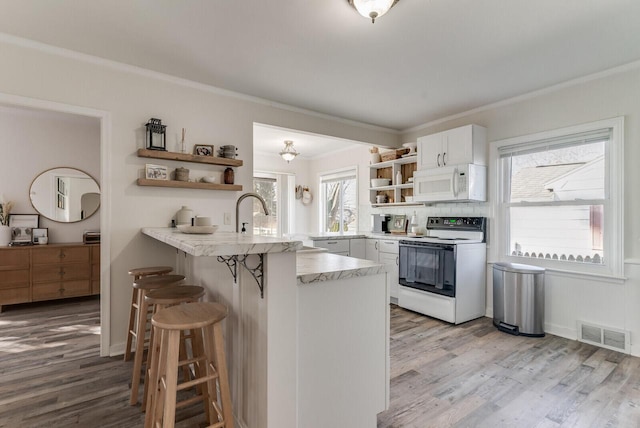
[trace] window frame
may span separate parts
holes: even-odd
[[[359,226],[360,213],[359,206],[359,172],[358,165],[338,169],[321,172],[318,174],[319,204],[318,202],[319,233],[325,235],[332,235],[337,236],[357,234],[357,230]],[[356,229],[353,231],[344,232],[343,227],[343,222],[340,223],[340,230],[337,232],[329,232],[325,231],[326,219],[326,203],[327,197],[324,185],[323,185],[325,181],[330,181],[348,178],[354,177],[355,181],[355,205],[357,210],[356,217]]]
[[[624,117],[618,117],[588,123],[491,142],[490,157],[495,173],[490,176],[490,192],[495,223],[491,235],[491,240],[494,244],[493,258],[498,261],[528,264],[543,267],[549,270],[568,273],[594,275],[619,279],[624,278],[624,158]],[[560,138],[565,136],[599,130],[605,128],[611,128],[611,138],[605,149],[605,169],[606,191],[604,205],[604,222],[603,227],[605,264],[578,263],[558,260],[541,259],[519,256],[509,255],[510,239],[510,227],[509,208],[515,205],[504,201],[508,168],[501,167],[500,149],[509,146],[530,146],[533,142]],[[591,200],[570,202],[581,205],[590,205]],[[543,202],[530,205],[544,205]],[[527,203],[519,203],[518,206],[523,206]]]

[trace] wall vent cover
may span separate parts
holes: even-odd
[[[591,344],[605,348],[629,354],[630,352],[630,336],[629,332],[624,330],[590,324],[583,321],[578,321],[578,339],[579,341]]]

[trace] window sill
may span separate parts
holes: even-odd
[[[601,280],[599,281],[615,284],[623,284],[627,279],[627,277],[593,272],[582,272],[545,266],[539,264],[529,263],[519,260],[505,260],[505,262],[510,262],[514,263],[527,264],[540,267],[545,269],[545,275],[580,279],[591,280]],[[487,261],[490,266],[501,261]]]

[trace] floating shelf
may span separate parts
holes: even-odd
[[[137,156],[142,157],[167,160],[171,160],[205,164],[238,167],[243,165],[243,160],[224,158],[212,156],[202,156],[183,153],[143,149],[138,149]]]
[[[217,184],[197,182],[190,182],[171,180],[159,180],[139,178],[136,183],[140,186],[166,187],[171,188],[189,188],[194,189],[215,190],[238,191],[242,191],[242,185],[228,184]]]

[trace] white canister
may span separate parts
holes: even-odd
[[[178,225],[191,225],[191,221],[193,217],[193,211],[189,208],[186,206],[182,206],[182,208],[178,211],[177,212],[175,216],[177,226]]]

